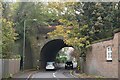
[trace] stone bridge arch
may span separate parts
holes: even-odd
[[[51,39],[48,35],[47,33],[52,31],[56,28],[41,27],[37,30],[36,29],[36,34],[33,36],[31,35],[26,42],[27,43],[29,39],[29,44],[30,45],[26,44],[25,52],[26,50],[25,56],[26,54],[25,59],[25,64],[24,62],[25,69],[36,69],[40,68],[38,69],[44,68],[46,61],[50,60],[54,60],[59,50],[63,48],[64,47],[72,47],[67,45],[66,45],[63,40],[62,38]],[[52,53],[51,55],[47,53]],[[46,57],[48,56],[49,58]],[[40,33],[37,33],[38,32]],[[28,49],[30,50],[27,50]]]
[[[56,56],[59,51],[60,50],[64,47],[68,47],[68,45],[66,45],[62,39],[53,39],[55,40],[51,40],[46,43],[41,50],[40,55],[40,67],[43,68],[45,67],[47,61],[54,61],[56,57]]]

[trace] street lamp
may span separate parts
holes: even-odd
[[[25,40],[26,34],[25,36],[26,30],[25,32],[26,28],[26,22],[29,21],[37,21],[37,19],[26,19],[28,20],[24,20],[24,32],[23,45],[23,71],[24,69],[25,56]]]

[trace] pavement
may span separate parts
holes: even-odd
[[[33,74],[39,72],[35,70],[23,70],[25,71],[21,71],[13,75],[12,78],[23,78],[27,79],[31,77],[32,75]]]

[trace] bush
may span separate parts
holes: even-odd
[[[21,58],[20,55],[2,55],[2,59],[20,59]]]
[[[120,28],[118,28],[114,30],[114,33],[120,32]]]

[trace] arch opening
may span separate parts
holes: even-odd
[[[72,47],[63,47],[58,53],[56,57],[56,62],[59,63],[65,63],[67,61],[74,61],[72,60],[76,57],[72,54],[74,53],[74,48]]]
[[[45,68],[46,62],[53,61],[55,61],[56,57],[56,56],[60,50],[64,47],[72,47],[70,46],[65,44],[63,40],[61,39],[54,39],[56,40],[52,40],[45,44],[42,49],[40,55],[41,68]]]

